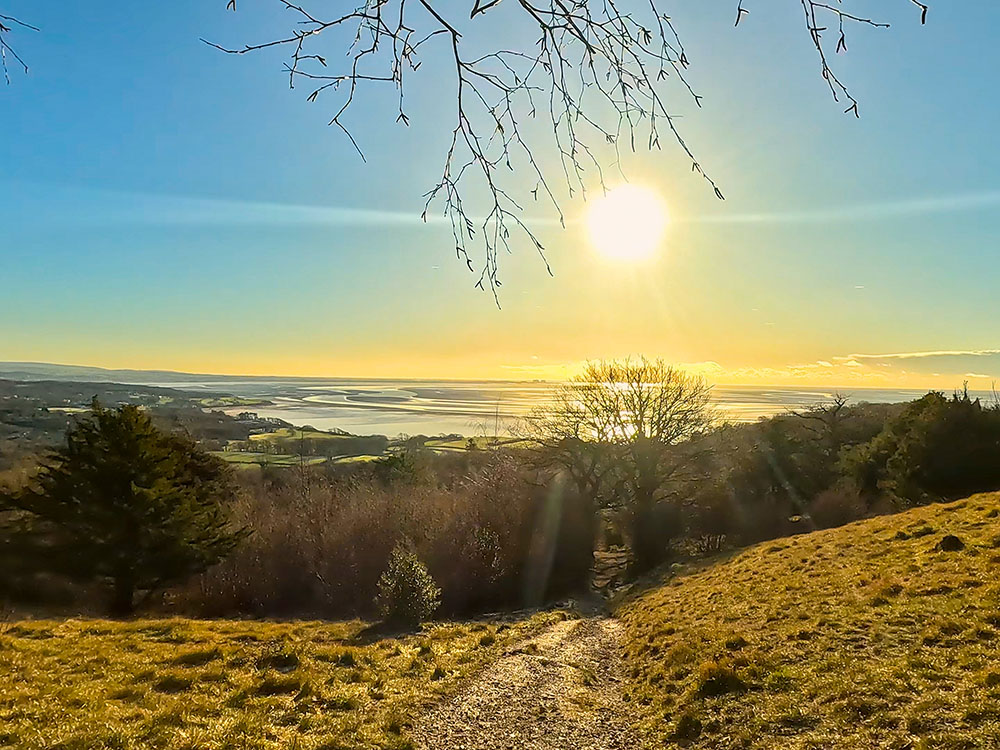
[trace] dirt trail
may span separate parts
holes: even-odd
[[[601,617],[561,621],[534,638],[518,645],[466,685],[458,694],[430,711],[417,723],[413,733],[417,747],[426,750],[623,750],[637,746],[627,719],[627,705],[622,700],[622,667],[619,644],[621,625],[617,620]]]

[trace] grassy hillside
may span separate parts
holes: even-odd
[[[671,580],[623,605],[630,673],[629,698],[643,707],[643,726],[656,747],[676,742],[697,748],[761,747],[802,748],[974,748],[1000,745],[1000,494],[989,494],[763,544],[699,570],[681,571]],[[957,535],[965,548],[946,552],[937,547],[945,535]]]
[[[511,624],[481,623],[442,625],[409,637],[371,641],[363,636],[364,623],[317,623],[215,622],[174,619],[121,622],[86,620],[23,622],[0,627],[0,747],[76,749],[198,748],[205,750],[270,748],[333,749],[410,747],[406,734],[411,717],[431,698],[453,690],[458,680],[517,640],[562,617],[561,613],[549,613]]]

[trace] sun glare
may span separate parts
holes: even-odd
[[[653,190],[638,185],[624,184],[614,188],[593,202],[587,214],[586,222],[591,243],[598,252],[606,257],[618,260],[637,260],[649,257],[660,247],[668,220],[665,204],[660,196]]]

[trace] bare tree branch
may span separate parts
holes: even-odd
[[[450,222],[457,256],[478,276],[477,287],[490,290],[499,304],[499,256],[511,252],[514,234],[534,247],[545,262],[545,249],[526,222],[513,172],[530,173],[536,186],[528,191],[534,200],[545,199],[565,225],[556,190],[542,164],[541,149],[554,147],[567,194],[586,193],[588,183],[606,185],[595,150],[599,144],[609,144],[617,162],[621,149],[660,149],[662,134],[676,143],[719,200],[724,194],[705,171],[680,132],[665,83],[670,79],[699,107],[702,101],[687,79],[689,59],[669,16],[652,0],[600,0],[508,0],[535,29],[535,40],[481,54],[469,53],[461,24],[436,0],[365,0],[354,10],[331,16],[287,0],[274,0],[295,17],[291,31],[272,40],[236,48],[211,45],[236,56],[282,46],[291,51],[286,67],[291,88],[301,81],[311,84],[310,102],[327,92],[341,93],[330,123],[343,131],[360,154],[365,157],[346,121],[350,107],[363,86],[387,84],[398,92],[398,121],[408,125],[404,82],[419,68],[425,45],[440,42],[447,51],[455,93],[453,122],[441,176],[425,195],[424,218],[437,207]],[[822,76],[837,101],[847,100],[847,111],[858,115],[858,102],[832,70],[823,37],[830,20],[839,32],[836,53],[847,51],[845,27],[852,23],[881,28],[888,25],[846,11],[838,0],[799,0],[811,39],[819,55]],[[329,71],[328,60],[343,54],[344,39],[333,38],[329,52],[316,52],[322,36],[346,28],[354,32],[343,67]],[[471,29],[485,28],[479,21],[500,5],[501,0],[474,0],[466,24]],[[526,125],[540,116],[548,120],[552,139],[546,148]],[[738,1],[736,25],[750,13],[745,0]],[[483,254],[478,266],[471,253],[478,243]],[[921,9],[922,23],[928,7],[916,0],[908,0]],[[471,196],[475,208],[469,208],[462,196]]]
[[[11,81],[8,64],[8,57],[12,58],[23,70],[26,75],[29,70],[28,66],[11,45],[8,39],[16,27],[34,31],[40,30],[36,27],[10,16],[0,14],[0,62],[5,82],[9,85]]]

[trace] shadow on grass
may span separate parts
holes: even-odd
[[[401,639],[421,632],[422,627],[408,627],[393,623],[385,622],[378,622],[367,625],[344,642],[358,646],[365,646],[382,640],[393,639]]]
[[[662,565],[656,569],[622,586],[607,596],[607,606],[612,613],[631,602],[639,598],[648,591],[659,588],[675,578],[687,576],[728,561],[745,551],[749,546],[728,548],[706,556],[676,560]]]

